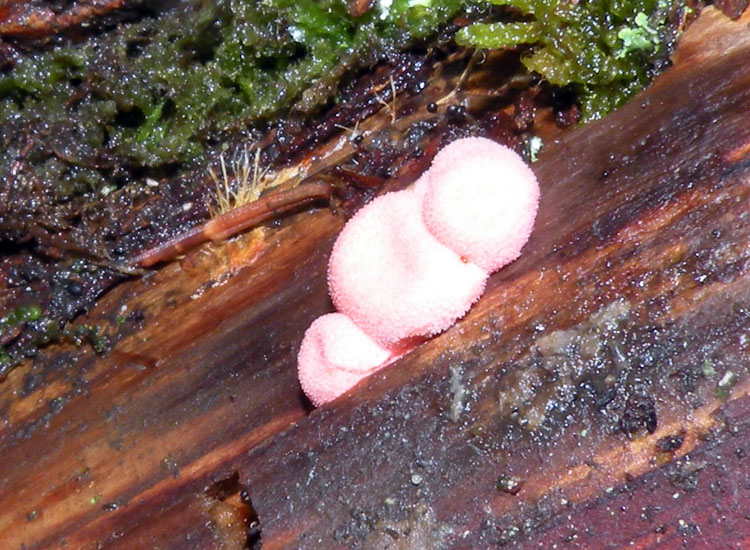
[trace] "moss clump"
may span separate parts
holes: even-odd
[[[198,160],[204,150],[227,135],[293,108],[303,114],[311,113],[329,100],[345,70],[373,62],[378,54],[392,47],[402,48],[437,31],[461,8],[461,0],[396,0],[378,3],[366,14],[357,18],[350,16],[344,0],[221,0],[217,2],[192,1],[174,2],[169,12],[142,12],[132,21],[101,31],[78,43],[62,38],[42,49],[15,56],[13,66],[0,74],[0,140],[7,154],[0,161],[0,178],[4,180],[15,170],[15,178],[41,182],[49,201],[61,201],[70,196],[90,192],[107,192],[130,181],[134,174],[155,173],[167,167]],[[11,166],[19,157],[33,170],[22,174]]]
[[[4,329],[15,326],[19,324],[38,320],[42,316],[42,311],[39,305],[35,304],[30,304],[28,305],[20,306],[12,310],[5,316],[0,319],[0,329]]]
[[[538,73],[551,83],[558,86],[571,86],[579,95],[584,121],[599,118],[623,103],[648,84],[654,75],[655,61],[667,58],[667,46],[674,38],[668,24],[668,18],[671,7],[666,0],[584,0],[577,2],[562,0],[490,0],[492,4],[505,7],[502,15],[504,22],[476,23],[461,30],[456,37],[459,44],[484,48],[505,48],[530,45],[521,60],[527,68]],[[510,17],[521,21],[507,21]]]
[[[0,73],[0,140],[6,154],[0,158],[0,179],[12,187],[7,210],[0,210],[0,232],[12,239],[24,214],[35,220],[42,205],[53,205],[77,196],[105,195],[135,179],[186,169],[203,163],[202,153],[234,133],[293,110],[303,116],[315,111],[336,93],[338,82],[348,71],[373,63],[380,53],[431,37],[463,9],[476,18],[476,3],[469,0],[379,0],[360,18],[348,14],[346,0],[221,0],[214,2],[184,0],[171,3],[165,12],[150,11],[143,2],[132,21],[99,30],[80,42],[58,37],[49,45],[14,56],[11,66]],[[668,6],[659,0],[492,0],[504,22],[473,24],[458,33],[459,44],[490,48],[530,45],[524,64],[558,86],[572,85],[580,96],[585,118],[599,118],[650,81],[652,60],[663,54]],[[24,195],[30,189],[42,190],[42,197]]]

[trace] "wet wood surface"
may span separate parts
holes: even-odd
[[[260,519],[263,548],[479,548],[504,544],[510,547],[641,548],[740,548],[750,543],[748,504],[750,295],[750,17],[734,22],[708,10],[684,37],[673,66],[638,98],[606,119],[548,141],[535,168],[543,188],[542,204],[533,238],[518,261],[492,277],[487,293],[465,319],[329,406],[312,412],[295,381],[295,355],[304,330],[315,317],[331,310],[325,287],[326,257],[345,216],[327,209],[305,209],[276,228],[263,228],[221,245],[206,246],[142,278],[124,283],[108,293],[84,321],[110,326],[119,341],[107,355],[60,345],[11,372],[0,388],[0,454],[5,464],[0,479],[0,539],[6,548],[208,548],[243,548],[250,500]],[[330,159],[346,155],[333,144]]]
[[[706,38],[707,26],[692,27],[673,70],[664,75],[647,92],[602,122],[571,133],[545,151],[535,169],[543,188],[536,231],[519,260],[495,275],[481,301],[454,327],[359,386],[348,398],[325,407],[253,451],[246,461],[244,480],[262,523],[264,548],[485,548],[503,544],[524,548],[551,547],[672,547],[742,547],[750,542],[744,507],[750,497],[746,476],[748,375],[750,367],[750,272],[750,179],[748,114],[750,110],[750,37],[744,19],[737,27],[724,23],[716,45]],[[726,454],[736,454],[717,477],[716,510],[703,510],[705,494],[687,483],[669,482],[667,471],[693,476]],[[726,422],[722,412],[734,398],[742,402],[740,417]],[[709,429],[732,434],[728,443],[701,441]],[[621,507],[621,492],[638,494]],[[683,455],[682,466],[659,467]]]

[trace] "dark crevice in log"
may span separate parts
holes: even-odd
[[[249,550],[260,550],[262,547],[262,535],[260,522],[254,509],[247,488],[243,488],[240,492],[240,498],[242,503],[249,508],[253,512],[248,516],[247,527],[247,541],[246,545]]]
[[[206,489],[206,507],[215,524],[218,535],[222,540],[224,550],[256,550],[260,548],[260,538],[259,523],[247,490],[240,484],[239,473],[235,471],[229,475],[214,482]]]
[[[214,482],[206,489],[205,493],[208,497],[223,501],[233,495],[238,495],[243,490],[239,478],[239,473],[235,471],[228,476],[222,478]]]

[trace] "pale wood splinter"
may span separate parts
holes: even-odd
[[[208,241],[219,242],[283,213],[296,208],[305,203],[315,200],[329,199],[334,191],[331,184],[318,182],[304,184],[289,190],[274,192],[210,220],[141,253],[130,261],[132,267],[146,268],[161,262],[172,260],[178,256]]]

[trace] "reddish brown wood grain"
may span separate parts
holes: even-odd
[[[71,2],[63,9],[58,9],[49,2],[44,2],[24,0],[10,0],[0,5],[0,37],[28,39],[41,38],[64,32],[76,26],[122,8],[127,4],[126,0],[92,0]]]
[[[304,416],[306,408],[288,359],[303,329],[328,302],[318,254],[308,255],[319,246],[326,247],[338,224],[329,214],[305,219],[312,226],[301,235],[296,227],[275,235],[269,243],[257,238],[244,248],[230,243],[213,256],[199,253],[192,260],[166,267],[154,276],[122,287],[101,305],[104,317],[122,310],[120,304],[128,304],[124,315],[132,315],[133,335],[120,341],[113,352],[101,359],[60,349],[51,350],[51,357],[14,371],[2,388],[2,410],[5,426],[0,435],[1,455],[12,466],[0,476],[0,535],[9,548],[55,548],[65,543],[72,548],[148,547],[157,542],[164,547],[180,547],[189,535],[200,548],[221,548],[212,529],[200,504],[208,487],[232,473],[236,458],[271,434]],[[211,289],[209,268],[230,269],[221,262],[245,264],[245,269]],[[298,247],[278,247],[282,241],[297,243]],[[294,312],[293,319],[278,313],[287,310]]]
[[[689,548],[694,549],[747,548],[750,543],[747,512],[750,508],[749,472],[750,412],[750,399],[747,395],[731,403],[720,417],[721,431],[684,457],[626,481],[582,503],[566,505],[565,512],[542,525],[516,548],[545,548],[557,543],[559,548],[585,548],[591,550],[614,548]]]

